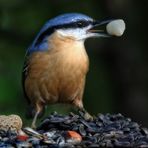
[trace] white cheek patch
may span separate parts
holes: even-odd
[[[80,33],[78,29],[61,29],[56,31],[58,32],[62,35],[65,36],[69,37],[67,36],[72,37],[78,37],[76,36],[80,35]]]
[[[111,21],[111,22],[107,24],[106,29],[108,34],[116,36],[122,36],[124,32],[126,27],[125,28],[125,23],[122,19],[118,19],[118,20]]]
[[[81,40],[85,34],[85,31],[83,29],[76,28],[72,29],[60,29],[56,31],[64,37],[70,37],[75,39],[76,40]]]

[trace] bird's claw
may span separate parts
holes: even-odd
[[[85,109],[81,109],[80,108],[79,113],[85,120],[89,120],[92,121],[93,120],[93,116],[91,116]]]

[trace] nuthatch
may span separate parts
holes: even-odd
[[[88,16],[82,14],[76,13],[68,13],[56,17],[48,21],[43,27],[27,51],[24,65],[23,74],[23,85],[24,91],[31,109],[31,114],[34,118],[33,119],[32,126],[34,127],[38,116],[41,114],[47,104],[61,103],[65,103],[70,104],[79,109],[84,109],[82,100],[85,83],[86,74],[87,74],[89,66],[89,60],[84,46],[84,42],[87,38],[96,37],[104,37],[111,36],[113,33],[110,36],[107,32],[103,32],[99,30],[95,30],[94,27],[105,24],[111,23],[111,20],[105,21],[99,21],[95,20]],[[112,30],[112,25],[109,25],[108,32]],[[124,31],[124,29],[121,30]],[[122,32],[119,33],[122,34]],[[113,34],[116,35],[116,33]]]

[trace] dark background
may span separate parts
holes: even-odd
[[[21,74],[25,52],[44,23],[49,19],[63,13],[72,12],[78,12],[86,14],[96,19],[111,18],[121,18],[125,20],[127,29],[124,35],[119,38],[109,38],[91,39],[87,40],[85,44],[87,49],[87,52],[90,58],[90,70],[88,74],[84,98],[85,107],[91,114],[104,113],[117,113],[119,112],[126,116],[131,118],[135,121],[148,127],[148,120],[147,116],[148,112],[148,61],[147,37],[148,35],[147,26],[147,14],[148,6],[145,1],[123,0],[86,0],[88,1],[80,0],[79,1],[73,0],[0,0],[0,114],[19,114],[26,121],[24,117],[25,113],[26,103],[23,95],[21,83]],[[64,105],[61,109],[51,106],[47,108],[55,108],[52,110],[56,110],[63,112],[66,110]]]

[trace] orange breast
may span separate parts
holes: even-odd
[[[29,68],[28,75],[25,81],[25,86],[26,92],[29,98],[31,98],[34,102],[38,99],[39,99],[43,102],[53,103],[58,102],[68,102],[74,96],[77,91],[81,87],[84,80],[87,72],[88,70],[88,58],[83,45],[80,43],[72,45],[72,44],[61,46],[57,44],[56,43],[58,50],[53,49],[46,52],[37,52],[32,54],[29,59]]]

